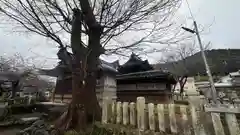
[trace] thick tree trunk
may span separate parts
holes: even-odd
[[[95,91],[96,85],[96,76],[98,61],[101,52],[100,37],[102,32],[102,28],[96,21],[88,1],[82,0],[80,4],[82,11],[78,9],[73,9],[74,15],[72,23],[71,44],[72,49],[74,58],[72,65],[72,101],[69,106],[67,112],[62,115],[62,116],[56,124],[60,129],[65,130],[72,128],[76,130],[81,130],[86,128],[87,124],[92,123],[96,120],[101,120],[101,111],[96,95]],[[84,47],[81,43],[81,28],[83,19],[88,28],[88,35],[89,39],[88,46]]]
[[[95,88],[96,80],[94,77],[90,76],[87,77],[85,84],[81,84],[82,81],[80,76],[74,76],[73,79],[73,88],[72,101],[69,106],[67,112],[65,112],[57,122],[56,125],[60,130],[65,131],[69,129],[82,130],[83,128],[84,130],[87,125],[99,120],[100,120],[101,117],[100,108],[95,92]]]
[[[99,121],[101,118],[101,111],[96,95],[95,91],[96,85],[96,76],[98,57],[97,55],[94,57],[90,57],[85,61],[78,59],[74,62],[72,70],[73,70],[72,75],[72,100],[68,108],[67,112],[64,113],[58,121],[57,121],[55,126],[62,131],[65,131],[69,129],[74,129],[78,131],[81,130],[85,129],[88,124],[92,124],[95,121]],[[87,64],[86,66],[82,66],[84,65],[83,63]],[[90,55],[93,56],[95,55]],[[77,62],[80,61],[82,62]]]

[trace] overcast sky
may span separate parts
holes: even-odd
[[[240,30],[240,14],[237,12],[240,12],[239,6],[240,2],[239,0],[233,0],[229,1],[223,0],[189,0],[189,3],[194,16],[198,24],[204,27],[207,27],[211,25],[210,30],[206,34],[202,35],[202,39],[206,42],[212,42],[212,48],[239,48],[240,40],[238,31]],[[30,37],[26,35],[22,35],[14,33],[14,34],[10,32],[10,28],[6,28],[5,26],[1,26],[0,31],[0,36],[1,42],[0,47],[1,47],[0,51],[1,55],[5,55],[10,56],[17,52],[23,56],[27,58],[32,57],[34,58],[33,63],[41,63],[40,65],[46,68],[53,67],[57,63],[56,54],[57,49],[56,46],[46,39],[42,37],[38,36],[32,36]],[[183,0],[182,5],[177,14],[180,18],[184,18],[191,22],[190,14],[186,4],[186,0]],[[153,62],[157,61],[156,54],[150,56],[148,61]],[[187,23],[190,25],[185,27],[192,27],[191,23]]]

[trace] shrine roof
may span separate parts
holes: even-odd
[[[148,60],[143,60],[139,57],[136,54],[132,53],[128,61],[122,65],[120,67],[119,65],[118,71],[123,74],[131,73],[136,72],[141,72],[151,70],[153,70],[153,67],[149,64]]]
[[[107,72],[117,73],[116,74],[118,73],[118,70],[117,70],[119,63],[118,65],[118,61],[117,61],[110,63],[100,59],[100,63],[98,67],[104,71]]]
[[[57,77],[63,74],[60,72],[63,72],[64,70],[65,74],[69,74],[71,72],[69,71],[68,71],[66,66],[61,64],[61,62],[59,62],[59,64],[55,67],[51,69],[38,69],[38,73],[44,75],[55,77]],[[101,71],[110,73],[114,74],[117,74],[118,72],[117,68],[118,66],[118,61],[117,61],[110,63],[107,62],[103,60],[99,59],[100,61],[99,67],[98,65],[99,70],[103,70]]]
[[[22,73],[9,71],[3,71],[5,72],[0,72],[0,81],[15,81],[19,79],[21,77]]]
[[[151,70],[149,71],[137,72],[125,74],[117,75],[117,78],[115,79],[120,80],[131,80],[135,79],[133,80],[142,79],[163,79],[163,78],[168,80],[174,84],[176,83],[176,79],[175,79],[174,75],[169,72],[160,70]]]

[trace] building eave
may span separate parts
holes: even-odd
[[[176,79],[171,73],[162,71],[160,70],[149,70],[151,71],[137,72],[132,73],[117,75],[116,78],[118,80],[126,80],[131,79],[129,80],[134,79],[143,79],[141,78],[148,79],[165,79],[170,80],[171,83],[174,84],[177,82]]]

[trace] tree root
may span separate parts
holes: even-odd
[[[76,105],[70,104],[67,111],[62,114],[60,118],[56,121],[55,126],[60,132],[63,132],[71,129],[75,129],[77,131],[81,131],[85,129],[87,125],[87,117],[86,113],[85,108],[83,105],[75,104]]]

